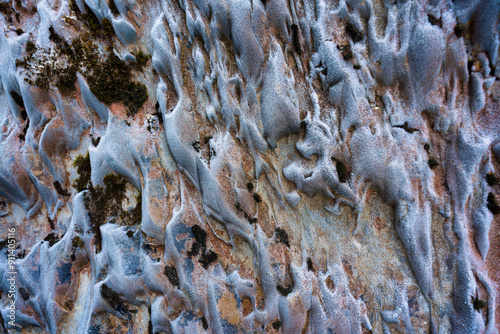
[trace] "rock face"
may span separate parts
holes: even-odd
[[[108,0],[17,0],[0,3],[0,206],[0,308],[2,333],[10,329],[28,333],[280,333],[497,333],[500,316],[496,311],[500,277],[500,122],[499,1],[281,0]]]

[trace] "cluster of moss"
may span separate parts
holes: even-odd
[[[85,247],[84,246],[84,242],[78,235],[72,238],[72,253],[70,257],[73,262],[76,259],[75,254],[77,250],[77,249]]]
[[[207,269],[210,265],[211,264],[217,261],[218,257],[218,256],[213,250],[210,250],[202,252],[200,259],[198,261],[202,266],[205,269]]]
[[[91,167],[89,153],[84,156],[82,155],[78,155],[73,162],[72,166],[77,168],[77,172],[79,177],[72,183],[73,187],[79,192],[88,189],[91,184]]]
[[[476,311],[481,312],[481,308],[482,309],[487,306],[487,303],[479,298],[477,288],[476,289],[476,293],[475,297],[470,297],[472,298],[472,302],[473,306]]]
[[[192,257],[198,255],[200,249],[205,249],[206,247],[206,242],[207,232],[200,227],[199,225],[195,225],[191,227],[191,230],[195,238],[195,240],[192,245],[191,250],[187,252],[187,256]]]
[[[133,53],[133,54],[136,59],[135,67],[139,70],[142,70],[147,64],[151,59],[151,55],[144,53],[141,49],[140,51]]]
[[[124,61],[118,58],[114,53],[110,53],[105,61],[100,63],[95,67],[93,72],[88,78],[90,88],[99,100],[107,104],[115,102],[123,102],[128,109],[129,115],[134,115],[147,99],[148,97],[146,88],[144,84],[133,82],[132,79],[131,67],[127,66]]]
[[[114,31],[111,22],[105,18],[100,22],[91,9],[84,3],[86,13],[85,14],[80,11],[77,5],[75,0],[70,0],[69,3],[70,8],[76,15],[79,21],[83,23],[89,30],[94,37],[101,37],[111,39],[114,33]]]
[[[8,2],[0,2],[0,13],[4,14],[5,18],[5,19],[9,24],[13,24],[12,14],[14,14],[15,12],[16,19],[19,23],[20,14],[15,11],[10,5]]]
[[[41,54],[35,57],[38,49],[32,41],[28,41],[26,45],[26,52],[27,56],[21,60],[16,58],[16,66],[24,68],[26,71],[26,76],[24,80],[31,85],[35,85],[45,90],[49,88],[49,82],[48,78],[52,77],[52,66],[43,66],[43,64],[52,63],[56,60],[54,56],[48,53]]]
[[[142,213],[141,191],[136,197],[137,204],[131,211],[124,211],[122,208],[122,202],[125,198],[125,194],[127,181],[123,179],[120,175],[110,174],[106,175],[103,180],[104,187],[99,186],[94,186],[91,181],[91,171],[89,153],[84,156],[78,155],[72,165],[76,167],[79,177],[74,181],[73,185],[78,191],[89,190],[84,195],[84,203],[88,212],[91,228],[95,238],[97,253],[101,250],[102,237],[100,231],[100,226],[110,221],[124,225],[130,226],[141,221]]]
[[[56,87],[62,92],[68,94],[75,91],[76,73],[80,72],[87,80],[91,91],[99,100],[106,104],[121,102],[127,107],[128,116],[133,116],[148,98],[147,90],[144,84],[133,81],[133,71],[141,71],[152,57],[141,51],[135,53],[136,63],[128,64],[114,54],[112,46],[112,38],[113,29],[109,20],[104,19],[100,23],[91,10],[87,8],[87,14],[81,14],[73,0],[71,7],[84,24],[85,23],[93,37],[108,40],[111,44],[105,51],[100,51],[97,43],[93,41],[89,35],[84,33],[69,44],[50,27],[50,40],[56,45],[50,50],[38,49],[33,42],[29,41],[26,46],[26,57],[22,60],[17,60],[15,65],[25,69],[27,82],[46,90]]]
[[[84,245],[84,243],[79,236],[74,236],[72,240],[72,250],[77,250],[75,249],[82,248]]]

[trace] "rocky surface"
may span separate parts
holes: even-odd
[[[496,311],[500,279],[500,120],[499,1],[286,0],[101,0],[14,0],[0,3],[0,224],[1,332],[18,330],[24,333],[216,333],[497,333],[500,316]],[[15,326],[9,325],[9,298],[8,231],[16,228]]]

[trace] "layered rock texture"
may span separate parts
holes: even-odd
[[[500,121],[499,1],[296,0],[16,0],[0,2],[0,288],[1,332],[62,333],[497,333],[500,320],[497,310],[500,272]],[[9,277],[7,233],[16,228],[15,326],[9,325]]]

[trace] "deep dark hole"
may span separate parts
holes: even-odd
[[[49,39],[49,40],[57,44],[59,44],[64,41],[63,40],[54,30],[54,29],[51,25],[49,28],[49,34],[50,32]]]
[[[497,202],[494,194],[490,192],[488,195],[487,200],[487,206],[491,213],[495,215],[500,213],[500,207]]]
[[[22,108],[23,110],[25,107],[24,102],[21,96],[16,92],[14,91],[12,91],[10,92],[11,96],[18,106]],[[23,118],[25,121],[27,116],[25,110],[24,112],[24,117],[22,111],[21,114]]]
[[[308,271],[313,271],[313,272],[315,271],[312,260],[310,259],[312,258],[307,258],[307,263]]]
[[[64,189],[62,187],[59,181],[55,181],[54,184],[54,186],[56,190],[60,195],[65,196],[70,196],[70,194]]]
[[[289,239],[288,241],[288,236],[285,230],[279,227],[278,226],[275,230],[276,237],[277,241],[281,243],[286,245],[289,249],[290,248]]]
[[[356,43],[362,40],[363,39],[363,35],[353,24],[349,23],[347,23],[346,28],[346,33],[350,36],[354,43]]]
[[[206,316],[202,316],[201,320],[203,325],[203,327],[206,331],[208,328],[208,323],[205,317]]]
[[[285,297],[289,295],[293,290],[293,287],[291,286],[287,286],[285,287],[279,284],[276,287],[279,293]]]
[[[44,242],[45,241],[49,242],[49,247],[51,247],[56,243],[59,241],[59,237],[54,233],[52,232],[44,238]]]

